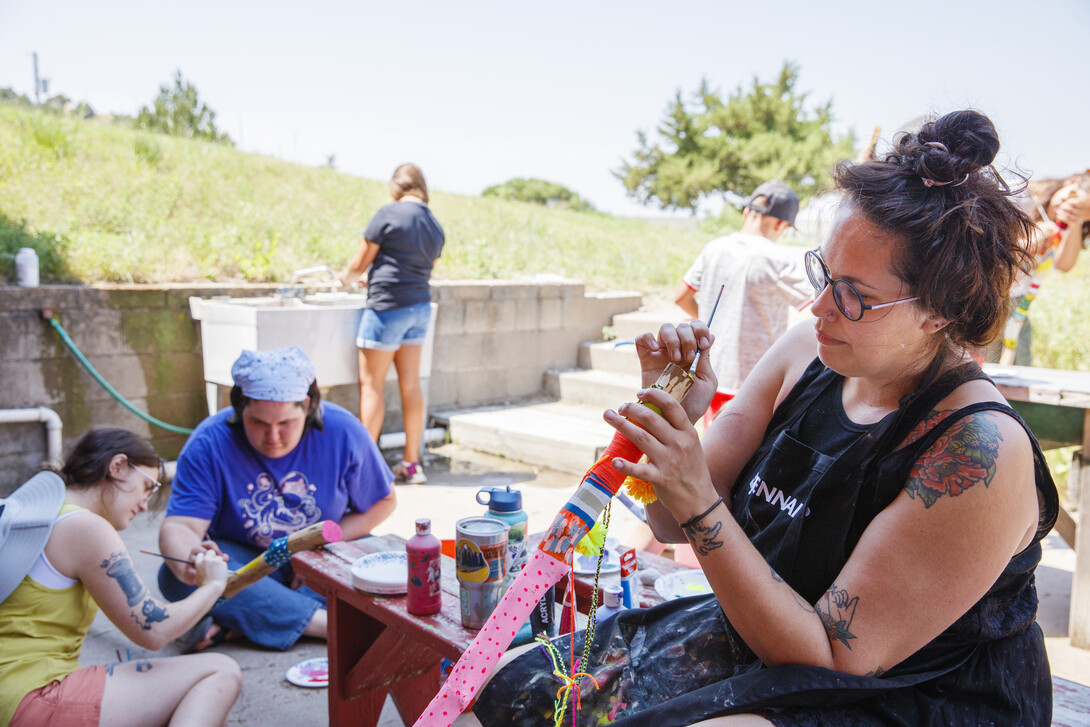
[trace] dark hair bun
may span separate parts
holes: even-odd
[[[988,118],[976,111],[964,110],[950,113],[923,126],[916,136],[907,133],[899,140],[897,152],[915,162],[915,170],[920,177],[947,184],[960,180],[967,174],[977,171],[993,162],[999,150],[1000,142],[994,126]]]

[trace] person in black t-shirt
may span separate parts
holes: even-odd
[[[406,440],[402,461],[394,470],[399,480],[418,485],[426,481],[420,461],[420,448],[425,416],[420,374],[421,357],[430,318],[430,277],[435,262],[441,254],[445,239],[443,230],[429,208],[427,186],[421,170],[413,164],[403,164],[396,169],[388,185],[394,202],[381,208],[369,222],[358,250],[339,275],[342,285],[358,284],[369,288],[368,302],[361,321],[356,342],[359,352],[360,419],[374,439],[378,440],[384,417],[384,381],[391,362],[397,370]],[[366,270],[366,282],[359,280]]]

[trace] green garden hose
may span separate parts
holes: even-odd
[[[76,358],[99,384],[123,406],[134,414],[153,425],[171,432],[188,435],[194,431],[194,429],[181,427],[166,423],[138,409],[116,390],[112,385],[108,383],[86,358],[56,318],[52,309],[46,308],[41,311],[42,317],[47,320]]]

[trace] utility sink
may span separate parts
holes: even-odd
[[[189,298],[191,315],[201,326],[204,372],[207,383],[232,386],[231,366],[244,349],[263,350],[298,345],[315,364],[317,382],[323,387],[357,383],[358,377],[358,358],[355,337],[367,297],[365,293],[319,293],[301,297],[209,298]]]
[[[315,365],[317,383],[322,388],[358,384],[358,349],[355,342],[360,319],[367,300],[366,292],[337,292],[316,292],[300,296],[295,294],[244,298],[215,297],[211,298],[189,297],[191,316],[200,323],[204,372],[209,413],[215,413],[218,402],[218,385],[232,386],[231,367],[243,350],[265,350],[298,345]],[[437,305],[433,301],[427,337],[421,357],[421,378],[426,381],[430,374]],[[392,365],[387,379],[397,378]]]

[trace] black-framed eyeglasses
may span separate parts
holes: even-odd
[[[157,491],[161,488],[162,484],[156,479],[148,475],[136,465],[130,461],[128,463],[130,467],[140,474],[146,481],[145,488],[144,499],[147,500],[154,496]],[[148,488],[150,485],[150,491]]]
[[[818,248],[805,253],[805,265],[807,276],[815,290],[815,294],[820,294],[827,286],[832,285],[833,300],[839,311],[847,318],[852,321],[859,321],[867,310],[886,308],[900,303],[918,300],[916,296],[901,299],[885,303],[870,305],[864,303],[862,295],[850,281],[843,279],[833,280],[826,265],[818,253]]]

